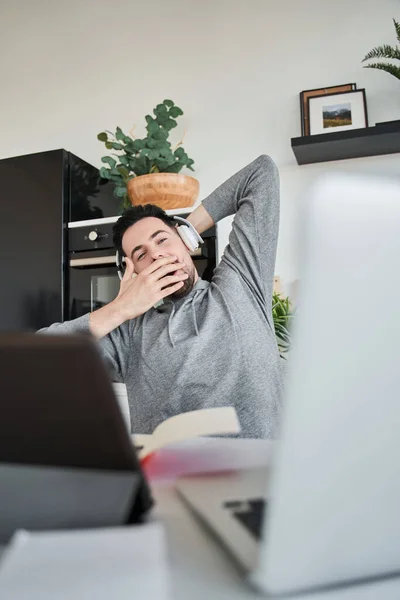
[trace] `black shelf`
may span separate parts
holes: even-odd
[[[346,131],[292,138],[291,145],[297,161],[299,165],[306,164],[363,157],[396,153],[400,153],[400,120],[381,124],[377,126]]]

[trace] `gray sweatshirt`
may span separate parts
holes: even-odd
[[[104,356],[112,369],[115,380],[126,384],[133,433],[151,433],[158,424],[176,414],[197,409],[232,405],[236,408],[244,437],[273,438],[277,436],[282,407],[281,359],[278,352],[271,311],[274,271],[279,222],[279,175],[274,163],[268,156],[261,156],[225,182],[202,202],[215,223],[229,215],[235,214],[228,244],[210,283],[200,279],[186,297],[168,301],[158,309],[153,308],[141,316],[126,322],[99,341]],[[43,331],[51,333],[89,332],[89,314],[75,320],[55,324]]]

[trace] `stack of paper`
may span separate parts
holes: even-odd
[[[0,598],[6,600],[130,600],[135,598],[165,600],[169,599],[166,557],[163,530],[160,524],[153,523],[140,526],[63,532],[31,533],[20,531],[14,537],[0,564]]]

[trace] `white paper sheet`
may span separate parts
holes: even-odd
[[[0,565],[0,598],[7,600],[125,600],[153,598],[159,600],[169,600],[168,578],[163,528],[160,524],[153,523],[137,526],[62,532],[30,533],[23,531],[16,533],[2,558]]]
[[[200,436],[209,436],[227,434],[235,434],[240,432],[240,426],[236,411],[233,407],[220,407],[216,408],[204,409],[183,413],[168,419],[159,425],[154,431],[152,435],[134,435],[134,442],[136,446],[143,446],[139,453],[140,458],[143,458],[154,451],[169,445],[185,440]]]

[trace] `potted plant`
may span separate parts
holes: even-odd
[[[388,59],[400,60],[400,49],[397,45],[393,47],[389,45],[383,45],[374,48],[366,55],[362,61],[363,62],[373,59],[379,59],[383,58]],[[371,68],[385,71],[397,78],[400,79],[400,67],[395,64],[383,62],[374,62],[364,66],[364,68]],[[393,20],[396,32],[397,41],[400,43],[400,24],[394,18]]]
[[[279,351],[281,358],[286,359],[286,355],[290,348],[291,337],[290,330],[290,322],[294,315],[290,301],[288,297],[284,298],[280,293],[273,292],[272,301],[272,313],[276,337]]]
[[[193,177],[179,173],[185,167],[193,171],[194,162],[187,154],[182,146],[182,139],[173,149],[168,139],[171,130],[177,126],[177,118],[184,113],[172,100],[167,99],[153,109],[154,116],[145,115],[147,135],[141,139],[126,134],[117,126],[115,133],[105,131],[98,134],[98,139],[105,144],[106,149],[115,151],[110,155],[101,158],[105,165],[100,170],[101,177],[110,180],[115,186],[114,194],[121,199],[124,208],[133,205],[149,203],[156,204],[165,210],[192,206],[197,198],[199,191],[199,182]]]

